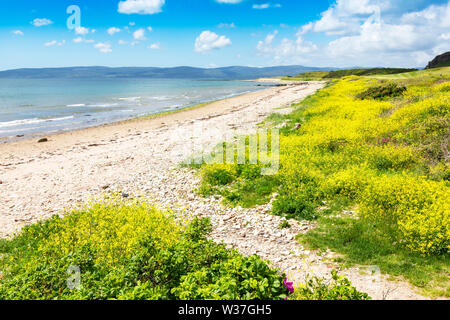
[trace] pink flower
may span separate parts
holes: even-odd
[[[287,282],[287,277],[286,277],[283,282],[284,286],[288,289],[289,293],[292,294],[294,293],[294,289],[293,282]]]

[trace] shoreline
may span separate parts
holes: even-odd
[[[167,169],[175,166],[193,154],[194,150],[185,150],[187,144],[191,142],[194,126],[201,126],[203,131],[195,143],[202,146],[215,144],[223,139],[221,135],[236,130],[247,132],[255,129],[256,125],[272,112],[286,112],[292,103],[300,100],[323,86],[320,82],[306,84],[269,88],[206,104],[166,114],[155,115],[148,118],[139,118],[87,128],[47,135],[48,141],[40,143],[34,138],[0,144],[0,190],[4,196],[0,200],[0,237],[9,235],[26,224],[35,222],[64,210],[73,204],[87,201],[93,194],[102,193],[104,180],[124,180],[132,178],[136,169],[134,164],[117,165],[117,163],[140,157],[139,164],[158,162],[154,165]],[[95,173],[99,170],[107,170],[108,178]]]
[[[76,128],[70,128],[54,131],[50,131],[48,132],[44,131],[28,134],[22,134],[6,137],[0,137],[0,145],[15,143],[23,141],[34,140],[32,139],[48,138],[67,133],[81,131],[114,125],[118,125],[132,121],[140,121],[158,118],[164,116],[201,108],[217,102],[223,101],[270,89],[276,87],[279,85],[299,85],[297,84],[286,82],[280,79],[271,79],[274,81],[265,81],[270,79],[261,79],[262,81],[259,81],[260,79],[248,80],[243,80],[241,81],[254,82],[265,82],[273,84],[271,85],[267,85],[267,88],[261,89],[261,88],[254,91],[237,94],[231,97],[203,102],[198,104],[188,106],[173,110],[163,111],[141,116],[132,117],[128,119],[112,121],[111,122],[89,126]],[[261,85],[262,88],[265,85]]]

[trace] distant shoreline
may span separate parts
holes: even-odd
[[[237,94],[228,98],[220,99],[215,99],[194,105],[190,105],[172,110],[158,112],[146,115],[132,117],[128,119],[111,121],[106,123],[87,126],[63,129],[55,131],[42,131],[5,137],[0,137],[0,145],[29,140],[44,138],[75,131],[90,129],[129,122],[145,120],[162,117],[168,115],[204,107],[208,105],[216,102],[234,98],[255,92],[266,90],[279,84],[284,84],[287,82],[277,79],[273,79],[270,81],[267,79],[260,81],[257,79],[252,79],[250,80],[241,80],[239,81],[256,82],[265,82],[274,84],[267,86],[270,88],[259,88],[255,91]]]
[[[95,130],[98,128],[106,128],[112,126],[120,126],[121,124],[141,122],[142,121],[149,121],[153,119],[160,119],[166,117],[170,117],[174,115],[203,108],[215,103],[222,102],[226,103],[227,100],[235,99],[241,97],[264,91],[273,89],[276,86],[271,86],[267,88],[241,94],[231,97],[223,99],[212,100],[210,101],[173,110],[159,112],[152,114],[135,117],[129,119],[116,121],[79,128],[75,128],[64,130],[59,130],[55,132],[47,132],[45,131],[11,137],[0,137],[0,146],[2,145],[14,143],[19,143],[23,141],[36,141],[42,138],[49,138],[74,132],[78,132],[86,130]],[[243,80],[250,82],[264,82],[276,84],[283,84],[286,82],[284,81],[276,79],[259,81],[261,79],[253,79],[249,80]]]

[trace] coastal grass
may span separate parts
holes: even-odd
[[[416,69],[392,68],[377,68],[363,69],[348,69],[340,70],[325,72],[320,71],[303,73],[292,77],[288,76],[283,78],[283,80],[300,80],[305,81],[322,80],[339,79],[345,77],[354,75],[357,76],[363,76],[386,75],[408,73],[418,70]]]
[[[417,80],[421,81],[428,80],[442,80],[440,81],[450,80],[450,67],[439,67],[441,68],[436,68],[416,71],[404,73],[388,75],[377,75],[377,78],[383,79],[406,80],[410,79],[411,80]]]
[[[422,294],[432,297],[450,297],[450,255],[442,255],[425,256],[406,249],[395,239],[385,235],[389,234],[385,229],[383,224],[366,220],[353,216],[342,214],[343,207],[338,205],[324,214],[319,216],[316,228],[305,234],[300,234],[296,237],[307,249],[324,251],[328,249],[339,253],[339,257],[334,258],[333,262],[346,266],[375,266],[379,268],[382,274],[388,274],[393,281],[405,279],[418,288]]]
[[[290,218],[316,220],[318,224],[317,230],[299,239],[304,243],[323,250],[330,248],[343,255],[343,260],[349,263],[379,265],[382,272],[405,278],[432,296],[449,296],[448,280],[450,240],[450,175],[448,150],[450,138],[450,83],[448,79],[448,67],[440,70],[416,71],[413,76],[389,75],[390,79],[380,79],[376,76],[352,76],[330,81],[326,87],[295,106],[294,111],[288,115],[275,115],[266,119],[265,125],[280,128],[280,170],[270,179],[259,174],[258,165],[202,165],[200,171],[203,178],[199,192],[205,195],[218,194],[228,204],[250,206],[265,203],[274,197],[273,213]],[[339,217],[341,211],[352,207],[355,214],[351,219]],[[219,181],[215,178],[227,172],[227,179]]]

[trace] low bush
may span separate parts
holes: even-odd
[[[160,210],[145,202],[116,200],[114,199],[72,212],[64,218],[55,217],[47,221],[25,227],[21,234],[10,240],[0,240],[0,300],[39,300],[70,299],[93,300],[116,299],[139,300],[220,299],[237,300],[285,300],[294,288],[286,285],[286,277],[257,256],[246,257],[206,238],[212,227],[208,219],[194,219],[186,226],[182,226],[171,212]],[[343,290],[347,290],[347,283],[341,283]],[[317,298],[314,296],[300,296],[304,298]],[[320,286],[320,290],[325,292],[326,288]],[[351,297],[357,299],[365,295]]]
[[[277,215],[283,216],[289,219],[308,220],[312,220],[318,217],[315,208],[315,204],[300,190],[295,194],[287,193],[283,193],[279,195],[273,204],[273,213]]]
[[[332,270],[332,278],[330,281],[326,281],[322,278],[314,277],[307,280],[305,284],[297,288],[294,297],[300,300],[370,300],[370,297],[366,293],[362,293],[356,290],[348,279],[338,274],[336,270]]]
[[[234,166],[230,165],[221,165],[218,164],[204,167],[201,174],[204,182],[210,185],[215,186],[221,186],[226,185],[232,182],[236,177],[236,171]]]
[[[289,292],[283,285],[284,276],[256,256],[245,257],[206,238],[212,227],[207,219],[195,219],[186,227],[181,227],[170,212],[163,212],[146,203],[120,203],[97,204],[88,209],[73,212],[65,218],[56,218],[28,227],[15,239],[2,241],[0,245],[2,278],[0,282],[0,299],[284,299]],[[71,266],[80,271],[79,288],[70,288],[67,283],[72,277],[67,273]]]
[[[357,99],[358,98],[362,100],[369,99],[376,99],[380,100],[387,99],[400,96],[406,91],[406,87],[398,85],[399,84],[393,83],[388,83],[390,84],[372,87],[361,93],[357,95]]]
[[[428,181],[417,178],[413,178],[406,176],[395,176],[384,179],[374,179],[369,185],[361,197],[361,215],[373,221],[382,221],[399,235],[393,236],[411,250],[425,254],[438,254],[447,253],[450,249],[450,210],[449,195],[443,182]]]

